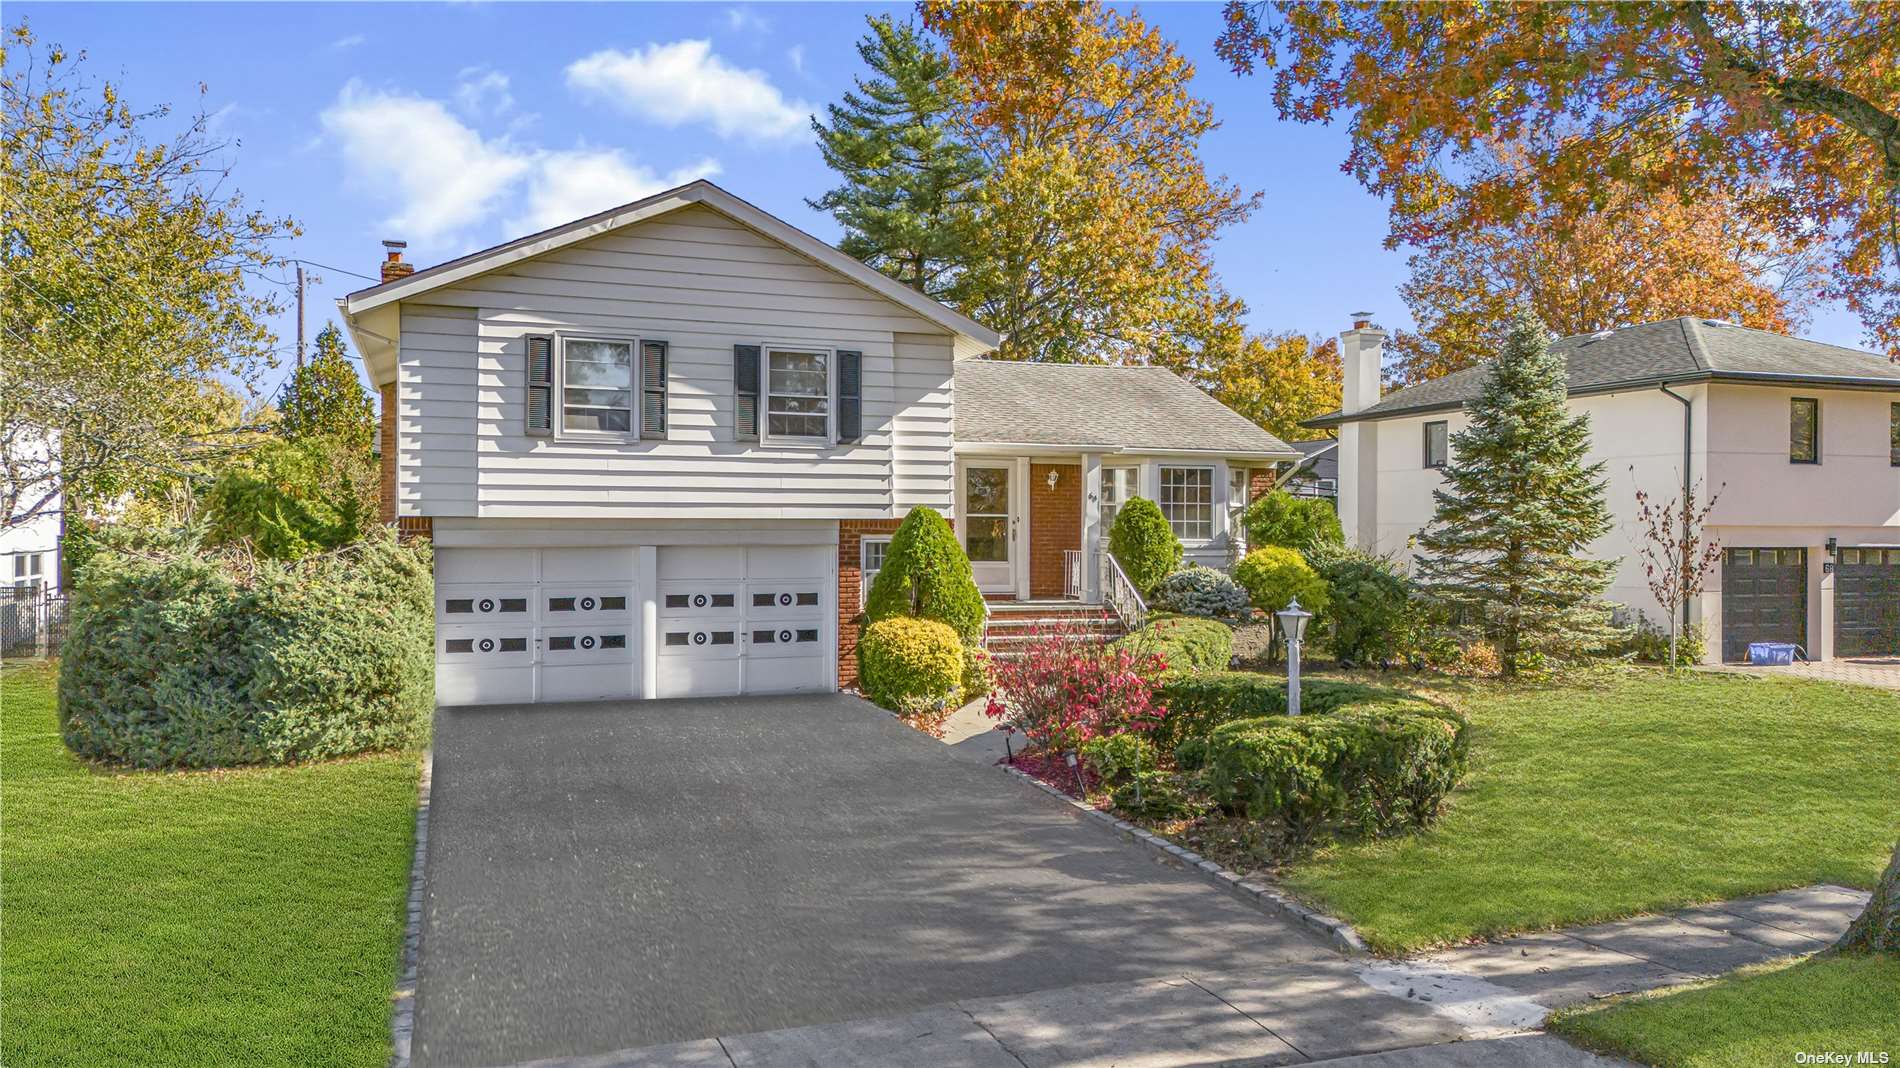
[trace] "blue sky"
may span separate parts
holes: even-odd
[[[832,185],[804,118],[839,97],[862,67],[854,49],[865,13],[909,7],[832,4],[57,4],[9,3],[7,23],[26,15],[40,39],[87,51],[91,76],[118,82],[134,104],[196,108],[199,83],[219,136],[232,140],[233,183],[258,207],[297,218],[305,229],[288,254],[345,270],[374,275],[382,238],[406,239],[412,262],[430,264],[702,176],[829,241],[839,237],[835,223],[803,203]],[[1203,144],[1208,168],[1264,195],[1263,208],[1219,242],[1215,263],[1229,289],[1247,301],[1255,329],[1335,333],[1362,307],[1392,328],[1410,325],[1396,291],[1405,276],[1403,253],[1384,250],[1385,206],[1338,169],[1347,147],[1342,129],[1281,122],[1273,115],[1265,80],[1234,77],[1212,55],[1221,13],[1215,2],[1144,6],[1143,10],[1198,66],[1195,88],[1224,123]],[[334,315],[333,298],[366,283],[336,271],[312,268],[324,278],[310,293],[309,332]],[[1824,308],[1806,333],[1818,339],[1857,346],[1860,330],[1841,309]],[[287,342],[295,328],[287,315],[277,328]]]

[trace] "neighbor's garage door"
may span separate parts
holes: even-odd
[[[640,692],[634,549],[482,549],[444,548],[436,556],[437,698],[444,704],[480,704],[625,698]]]
[[[830,632],[836,583],[831,574],[836,549],[828,546],[674,547],[660,547],[658,561],[658,696],[667,697],[830,690],[832,685]]]
[[[1900,549],[1843,548],[1836,571],[1836,656],[1900,655]]]
[[[1807,649],[1806,624],[1806,550],[1798,548],[1728,548],[1725,553],[1722,572],[1722,656],[1725,661],[1746,660],[1748,644],[1755,642],[1793,642]]]

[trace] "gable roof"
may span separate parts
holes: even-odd
[[[955,439],[958,445],[973,444],[1055,446],[1109,452],[1179,451],[1244,455],[1268,459],[1296,459],[1300,455],[1289,445],[1168,370],[1159,367],[1035,363],[981,359],[956,362],[954,382]]]
[[[897,281],[706,180],[699,180],[556,227],[531,234],[348,294],[339,301],[346,316],[354,316],[392,302],[414,298],[436,289],[696,204],[710,208],[934,322],[985,351],[1001,343],[998,333]]]
[[[1602,394],[1671,383],[1714,381],[1835,388],[1900,390],[1900,365],[1880,355],[1712,320],[1686,317],[1559,339],[1550,347],[1566,357],[1570,395]],[[1482,364],[1394,392],[1351,416],[1335,412],[1307,421],[1304,426],[1325,427],[1347,422],[1457,409],[1480,394],[1490,365]]]

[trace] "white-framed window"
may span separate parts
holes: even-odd
[[[892,539],[888,536],[880,537],[864,537],[860,539],[860,609],[864,606],[872,586],[885,561]]]
[[[1159,507],[1178,538],[1184,541],[1205,541],[1213,537],[1213,501],[1214,469],[1206,467],[1163,467],[1159,470]]]
[[[622,436],[637,433],[635,374],[638,346],[635,339],[563,335],[560,346],[561,409],[560,431],[567,435],[607,434]]]
[[[1133,467],[1104,467],[1101,472],[1100,519],[1104,537],[1111,528],[1120,506],[1137,494],[1138,478],[1138,469]]]
[[[11,569],[11,585],[23,587],[33,587],[42,583],[44,571],[44,553],[40,552],[14,554],[12,558]]]
[[[1423,466],[1428,469],[1440,469],[1448,466],[1449,446],[1448,421],[1433,421],[1423,424]]]
[[[766,346],[765,351],[764,439],[773,441],[827,444],[832,440],[832,351],[827,349]]]

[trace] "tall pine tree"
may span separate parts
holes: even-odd
[[[815,209],[830,212],[846,230],[839,248],[876,269],[935,299],[948,299],[969,243],[972,198],[986,169],[980,158],[951,132],[949,123],[956,101],[949,60],[915,30],[884,15],[867,18],[870,30],[857,47],[872,75],[856,79],[856,91],[846,92],[842,104],[827,105],[828,122],[812,121],[825,162],[842,177],[844,184],[807,203]]]
[[[1569,655],[1590,648],[1607,634],[1608,608],[1601,598],[1616,562],[1585,559],[1577,554],[1611,528],[1602,465],[1585,463],[1591,437],[1587,415],[1568,415],[1565,359],[1550,351],[1548,329],[1532,311],[1518,310],[1502,353],[1492,366],[1480,396],[1466,404],[1469,427],[1453,436],[1442,488],[1435,490],[1436,514],[1419,538],[1418,571],[1428,590],[1497,646],[1504,674],[1511,675],[1544,654]]]
[[[376,430],[376,419],[371,400],[348,357],[342,332],[332,323],[316,335],[314,356],[293,373],[280,399],[281,431],[290,439],[331,438],[366,454],[372,446]]]

